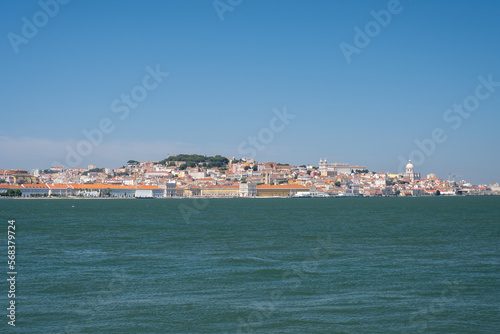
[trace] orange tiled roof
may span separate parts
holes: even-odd
[[[51,189],[67,189],[70,187],[66,184],[47,184],[47,187]]]
[[[42,183],[38,183],[36,184],[23,184],[22,187],[26,189],[47,189],[47,184]]]
[[[307,187],[300,185],[257,185],[257,188],[266,189],[307,189]]]
[[[136,188],[139,189],[149,190],[153,190],[162,189],[158,187],[157,186],[147,185],[140,185]]]
[[[16,185],[0,184],[0,189],[22,189],[22,186]]]
[[[68,186],[73,189],[124,189],[136,189],[136,186],[115,185],[109,184],[69,184]]]
[[[219,189],[217,188],[226,189],[234,189],[239,188],[239,185],[208,185],[202,188],[203,189]]]

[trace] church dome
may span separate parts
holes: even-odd
[[[414,167],[412,163],[411,164],[411,160],[408,161],[410,162],[406,165],[406,169],[414,169]]]

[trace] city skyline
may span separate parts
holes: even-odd
[[[227,157],[220,155],[215,156],[225,158],[229,161],[237,161],[247,164],[251,166],[275,164],[279,166],[303,167],[314,168],[320,170],[336,170],[342,173],[347,174],[354,173],[355,170],[362,170],[373,174],[400,175],[400,177],[413,179],[414,177],[410,174],[418,175],[419,180],[421,173],[417,173],[411,160],[406,161],[403,171],[398,172],[392,171],[375,171],[366,166],[355,163],[350,163],[334,161],[329,161],[325,158],[320,158],[319,163],[303,164],[292,164],[280,161],[258,161],[251,158],[243,157]],[[62,171],[109,170],[112,174],[112,171],[127,168],[132,168],[134,164],[162,166],[162,162],[159,160],[147,160],[141,161],[130,159],[119,166],[109,166],[97,165],[92,163],[86,166],[72,168],[67,166],[55,164],[45,168],[23,169],[22,168],[6,169],[0,167],[0,171],[4,173],[18,170],[26,171],[32,175],[37,176],[45,171]],[[461,176],[463,174],[449,173],[446,175],[438,175],[433,172],[425,174],[421,178],[431,177],[455,182],[472,183]],[[499,183],[496,179],[486,183],[479,183],[474,185],[482,185],[486,186],[489,184]],[[161,161],[174,157],[177,155],[169,155]],[[179,154],[178,156],[185,156],[191,154]],[[206,159],[214,158],[205,155]],[[408,171],[408,166],[411,166],[412,170]],[[211,169],[210,167],[205,167],[206,170]],[[204,155],[194,154],[193,155],[203,156]],[[214,167],[216,171],[219,168]]]
[[[62,166],[54,166],[46,170],[33,170],[29,173],[23,170],[0,170],[0,196],[5,197],[83,197],[100,198],[104,197],[125,198],[165,198],[196,197],[221,198],[240,197],[353,197],[443,196],[500,195],[498,182],[487,185],[474,185],[464,180],[455,180],[456,175],[450,175],[447,181],[432,174],[422,177],[410,160],[405,166],[405,172],[398,174],[370,171],[364,166],[333,162],[321,159],[318,166],[296,166],[273,162],[259,162],[252,159],[231,159],[219,155],[211,156],[180,154],[155,162],[130,160],[120,168],[99,168],[95,165],[90,165],[85,168],[67,169]]]
[[[319,159],[365,165],[374,171],[400,173],[410,158],[421,175],[434,173],[445,180],[450,172],[474,184],[500,181],[498,152],[500,115],[500,48],[496,39],[500,32],[500,4],[495,2],[435,2],[413,1],[335,2],[321,1],[311,4],[303,1],[245,2],[231,5],[226,1],[200,3],[195,1],[105,2],[87,2],[44,0],[0,4],[2,41],[0,45],[4,60],[0,66],[2,92],[0,134],[0,169],[45,169],[56,163],[70,167],[85,167],[90,164],[113,168],[123,165],[129,159],[158,161],[170,154],[189,153],[243,157],[300,165],[317,164]]]

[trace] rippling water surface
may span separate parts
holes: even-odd
[[[16,328],[8,327],[5,315],[0,330],[23,333],[500,333],[500,197],[457,197],[450,198],[257,199],[168,200],[72,200],[66,199],[0,200],[0,212],[6,245],[7,220],[15,218],[17,247]],[[0,300],[6,315],[8,285],[4,282]],[[3,246],[5,263],[2,275],[7,278],[7,249]]]

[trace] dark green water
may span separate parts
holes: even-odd
[[[454,198],[256,199],[178,200],[0,200],[0,211],[3,245],[7,244],[7,219],[16,219],[17,280],[16,285],[16,328],[7,325],[7,246],[3,247],[2,285],[0,301],[3,314],[0,332],[39,333],[500,333],[500,197],[460,197]]]

